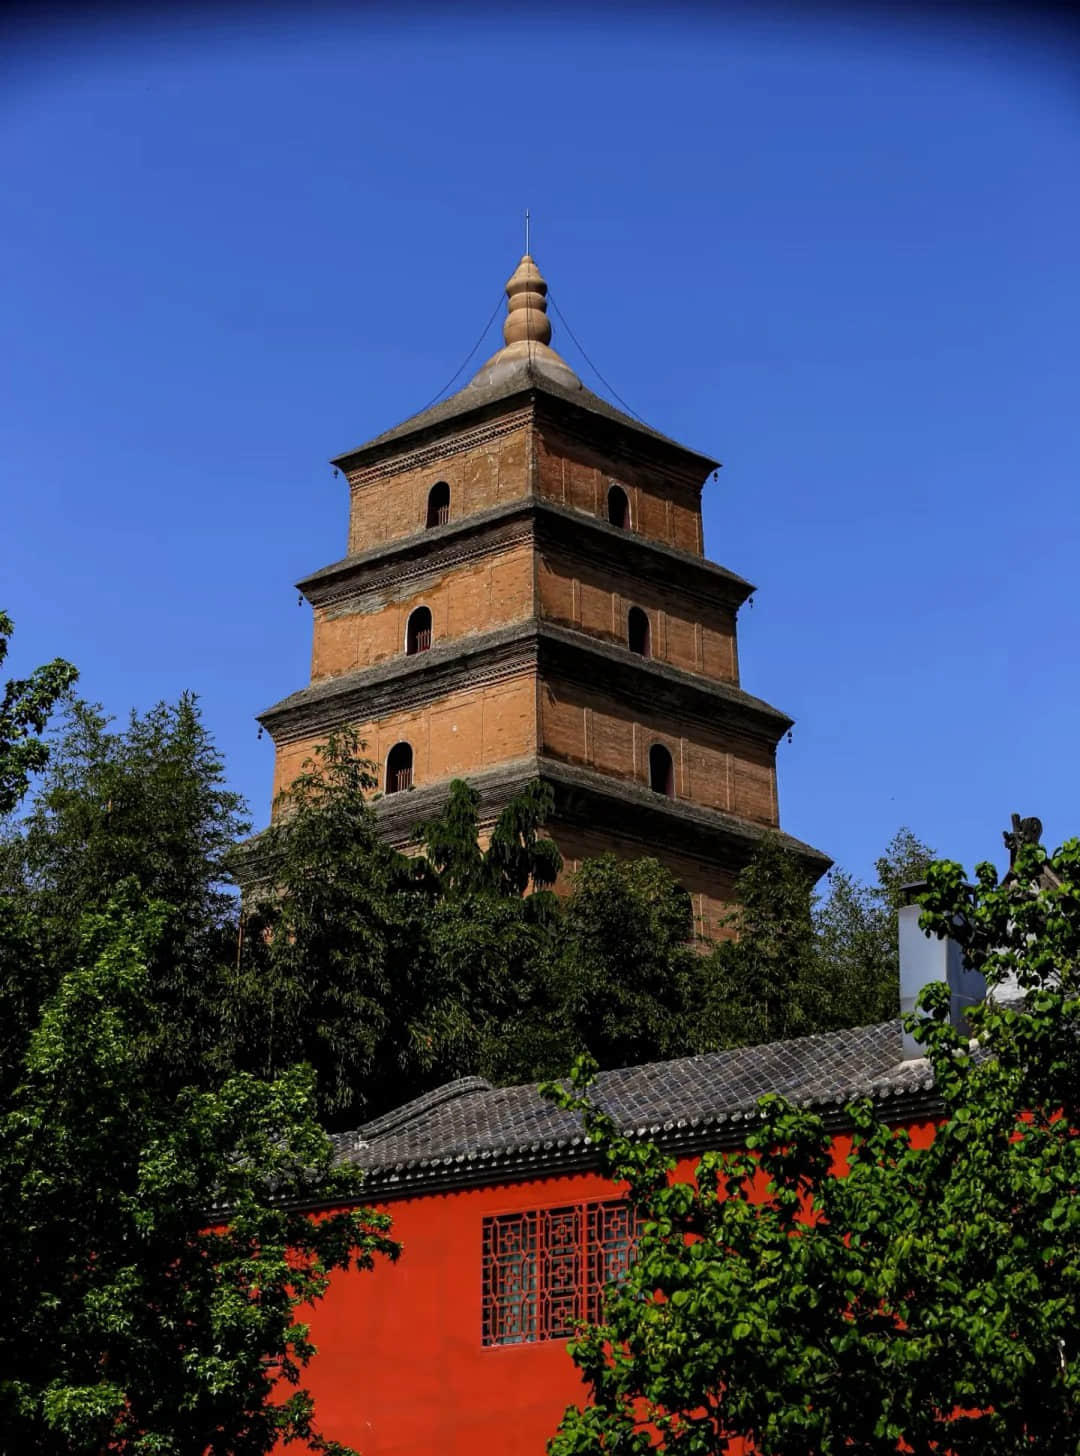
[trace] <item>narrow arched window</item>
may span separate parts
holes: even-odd
[[[649,618],[644,610],[636,606],[629,609],[627,620],[627,635],[629,650],[647,659],[651,654],[651,635]]]
[[[391,749],[386,762],[386,793],[390,794],[410,789],[412,785],[413,773],[413,752],[410,744],[406,742],[399,742]]]
[[[612,485],[608,492],[607,505],[608,520],[612,524],[622,529],[628,529],[630,525],[630,510],[628,497],[623,489],[617,485]]]
[[[674,788],[674,770],[672,757],[667,748],[660,744],[653,744],[649,751],[649,764],[650,786],[653,791],[673,799],[675,795]]]
[[[450,507],[450,487],[446,481],[437,481],[429,491],[426,526],[430,528],[443,525],[449,521]]]
[[[415,609],[408,618],[406,637],[406,654],[411,655],[424,652],[430,648],[432,640],[432,613],[425,605]]]

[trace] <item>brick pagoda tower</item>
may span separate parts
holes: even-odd
[[[509,282],[503,346],[459,392],[334,461],[349,481],[351,508],[347,556],[298,583],[315,612],[311,683],[259,716],[276,745],[275,795],[286,789],[315,745],[342,724],[356,727],[383,778],[378,810],[389,841],[405,847],[417,822],[433,817],[453,777],[466,777],[481,794],[486,827],[523,784],[541,778],[555,791],[555,811],[549,826],[568,867],[610,849],[622,856],[655,855],[669,866],[692,895],[698,930],[712,936],[732,899],[733,880],[764,832],[779,829],[774,748],[792,720],[740,688],[735,618],[752,585],[703,556],[701,491],[718,463],[663,436],[591,393],[550,345],[547,286],[530,256],[524,257]],[[781,834],[816,875],[828,866],[827,856]]]

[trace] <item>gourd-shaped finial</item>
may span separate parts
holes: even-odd
[[[583,387],[577,375],[550,346],[551,324],[547,316],[547,284],[529,253],[525,253],[506,286],[508,307],[503,326],[504,345],[477,372],[467,388],[489,388],[514,379],[523,382],[545,381],[565,389],[579,390]]]
[[[549,345],[552,333],[550,321],[547,316],[547,299],[548,286],[531,257],[527,253],[522,258],[516,270],[506,285],[508,300],[508,312],[503,327],[503,334],[506,345],[522,342]]]

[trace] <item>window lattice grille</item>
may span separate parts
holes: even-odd
[[[633,1251],[635,1232],[634,1212],[623,1200],[613,1200],[489,1217],[483,1222],[483,1345],[502,1345],[533,1342],[571,1336],[578,1321],[600,1319],[604,1286],[625,1276]]]

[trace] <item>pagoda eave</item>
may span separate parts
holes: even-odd
[[[795,721],[776,708],[730,684],[712,681],[574,630],[532,618],[506,628],[441,643],[426,651],[318,682],[287,697],[258,715],[258,721],[278,744],[327,733],[351,723],[367,721],[383,713],[422,706],[448,694],[501,680],[531,668],[564,677],[622,700],[669,713],[679,721],[701,722],[714,729],[719,722],[774,746]]]

